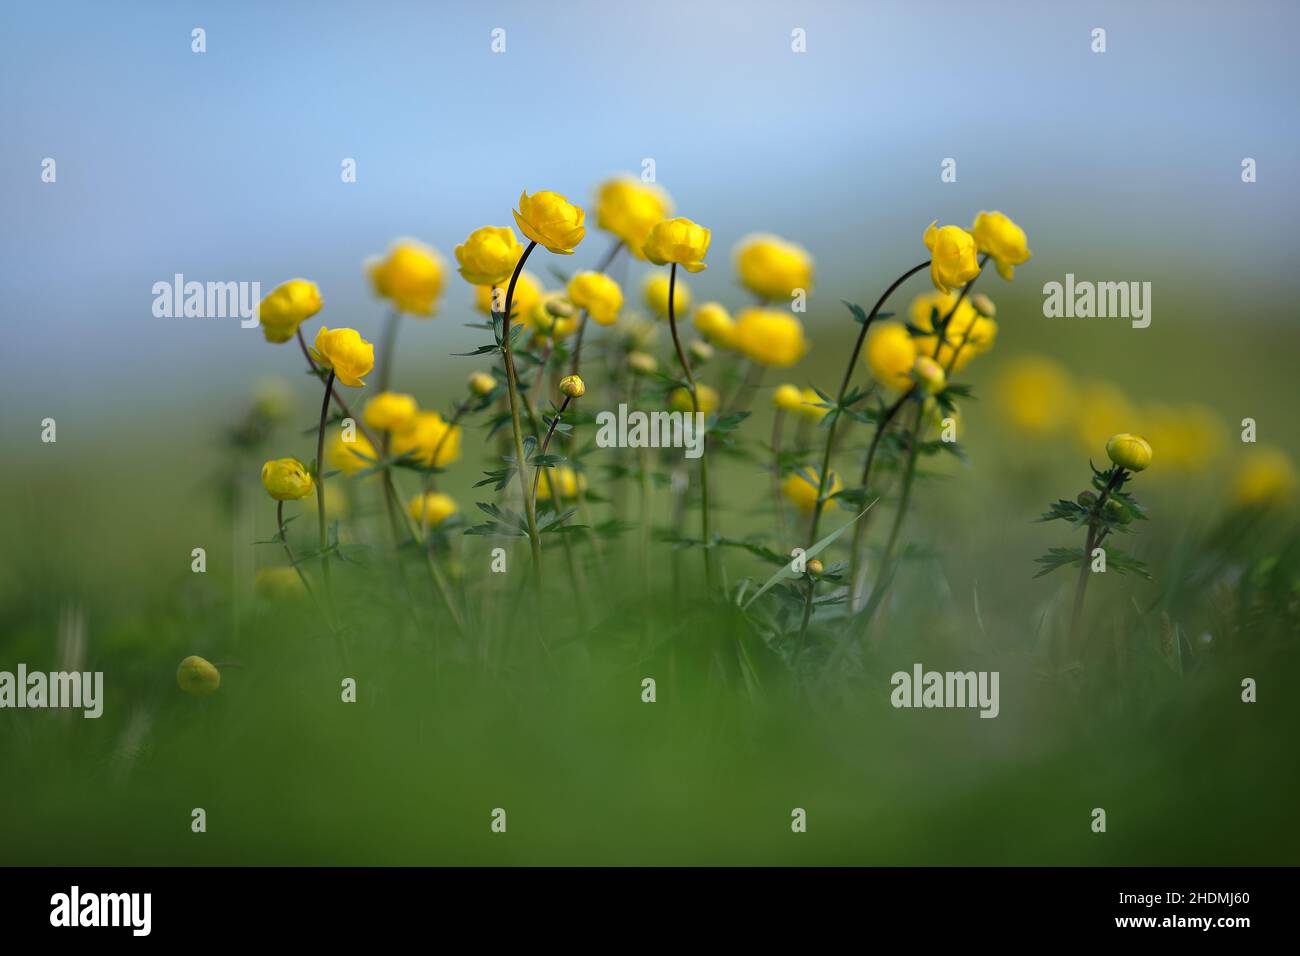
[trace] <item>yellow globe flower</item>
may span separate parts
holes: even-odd
[[[539,479],[537,494],[538,499],[550,500],[552,487],[561,499],[573,499],[587,490],[588,484],[585,474],[576,472],[570,467],[562,465],[554,468],[544,469]]]
[[[305,595],[305,589],[299,574],[293,567],[285,566],[261,567],[255,572],[253,586],[254,593],[260,597],[275,600],[287,600]]]
[[[668,316],[668,294],[671,276],[662,272],[654,272],[648,275],[643,286],[643,301],[655,316],[663,318]],[[673,305],[674,313],[677,318],[683,317],[690,308],[691,294],[688,285],[678,277],[673,288]]]
[[[1296,468],[1286,454],[1278,449],[1264,446],[1247,451],[1234,478],[1232,494],[1236,504],[1249,508],[1262,508],[1284,504],[1294,499],[1300,483]]]
[[[433,316],[444,285],[444,260],[434,249],[412,240],[399,240],[393,244],[386,256],[372,258],[365,263],[375,294],[389,300],[396,309],[404,313],[425,317]]]
[[[735,253],[735,264],[741,283],[752,292],[764,299],[789,299],[796,288],[811,292],[814,271],[813,262],[809,254],[801,247],[771,234],[754,234],[742,240]]]
[[[262,483],[269,494],[277,501],[298,500],[311,495],[315,487],[314,481],[306,466],[295,457],[266,461],[261,470]]]
[[[326,450],[326,459],[331,468],[350,476],[362,470],[375,467],[379,455],[364,434],[357,432],[350,441],[345,438],[341,430],[334,433]]]
[[[600,325],[608,326],[615,322],[623,304],[623,295],[618,283],[605,274],[592,271],[583,271],[575,274],[569,282],[567,288],[568,297],[577,308],[586,310],[589,316]]]
[[[708,268],[703,260],[707,254],[711,238],[710,230],[683,216],[660,221],[652,229],[643,246],[645,257],[656,265],[679,264],[689,272],[696,273]]]
[[[726,308],[718,302],[708,302],[700,305],[694,314],[693,323],[696,330],[709,342],[722,348],[734,348],[735,323]],[[666,288],[663,296],[666,303]],[[678,289],[683,284],[679,280]]]
[[[491,374],[479,371],[471,374],[469,378],[469,388],[472,393],[481,397],[488,395],[496,388],[497,381]]]
[[[332,330],[322,325],[316,336],[312,353],[317,363],[325,368],[332,368],[339,382],[349,387],[361,387],[365,384],[361,377],[370,372],[374,364],[374,345],[362,339],[356,330],[348,328]]]
[[[886,386],[899,391],[906,391],[912,387],[913,381],[910,374],[917,358],[917,348],[906,327],[897,323],[875,324],[869,333],[865,344],[864,359],[876,380]]]
[[[719,402],[719,395],[717,391],[708,385],[697,383],[696,388],[696,395],[699,405],[699,411],[706,416],[717,410]],[[669,395],[669,405],[673,410],[689,413],[695,411],[690,390],[683,385],[672,390]]]
[[[1152,447],[1144,438],[1128,433],[1119,433],[1111,437],[1106,444],[1107,455],[1115,465],[1133,472],[1142,471],[1150,465],[1152,458]]]
[[[437,527],[457,511],[457,504],[448,494],[437,492],[415,495],[408,503],[408,512],[418,526]]]
[[[797,413],[801,411],[803,400],[803,394],[797,385],[789,384],[782,384],[775,389],[773,395],[773,402],[776,407],[784,411]]]
[[[924,235],[924,242],[931,253],[931,278],[937,290],[946,293],[953,287],[960,287],[976,277],[980,270],[975,239],[970,233],[960,227],[949,225],[938,228],[936,219],[927,229]]]
[[[523,247],[510,227],[485,226],[473,231],[464,243],[455,247],[454,252],[461,276],[475,286],[501,285],[508,281],[523,251]]]
[[[994,259],[998,273],[1006,280],[1012,280],[1015,265],[1023,264],[1032,256],[1027,247],[1027,238],[1022,228],[1000,212],[980,212],[975,219],[972,230],[978,251],[989,255]]]
[[[995,386],[995,394],[1001,412],[1015,429],[1034,435],[1047,435],[1061,430],[1071,422],[1075,401],[1075,387],[1067,371],[1052,359],[1041,356],[1025,356],[1013,360],[1004,366]]]
[[[370,428],[380,431],[396,432],[403,431],[410,427],[418,410],[418,406],[413,396],[389,391],[377,394],[367,401],[363,414],[364,421]]]
[[[808,346],[801,323],[789,312],[764,308],[746,308],[737,317],[734,330],[734,346],[737,351],[753,361],[766,366],[787,367],[796,363],[807,352]]]
[[[428,411],[417,414],[411,428],[393,436],[392,449],[397,456],[411,455],[416,461],[426,466],[444,467],[459,459],[462,433],[461,426],[451,426],[438,412]]]
[[[992,348],[997,336],[997,325],[993,318],[980,313],[968,299],[960,299],[956,292],[943,293],[933,292],[924,294],[913,300],[910,309],[911,322],[916,327],[930,334],[914,337],[918,354],[932,356],[945,368],[951,366],[956,371],[961,370],[971,358]],[[944,337],[944,343],[936,355],[936,348],[939,344],[933,323],[946,317],[951,313]]]
[[[586,391],[586,384],[580,376],[574,374],[564,377],[559,384],[559,391],[569,398],[579,398],[585,395]]]
[[[600,184],[597,195],[597,224],[623,241],[631,253],[639,258],[645,259],[643,248],[652,228],[671,213],[671,202],[666,193],[656,185],[644,183],[634,177],[617,177]]]
[[[180,664],[177,673],[177,683],[182,691],[196,697],[207,697],[216,693],[220,685],[220,673],[217,668],[204,658],[194,655],[185,658]]]
[[[286,342],[295,336],[301,323],[319,312],[322,307],[322,301],[319,289],[315,283],[301,279],[294,279],[275,287],[259,304],[258,318],[266,341],[277,344]]]
[[[815,509],[818,497],[818,485],[820,481],[820,472],[810,472],[806,473],[801,471],[788,474],[781,484],[782,494],[802,511],[810,512]],[[836,472],[831,472],[825,493],[828,498],[842,490],[842,484]]]
[[[584,211],[568,201],[566,197],[552,191],[541,191],[531,197],[525,192],[521,193],[518,210],[514,211],[514,217],[517,225],[527,238],[544,246],[552,253],[570,255],[585,236]]]

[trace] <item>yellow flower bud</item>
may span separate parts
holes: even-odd
[[[457,505],[449,495],[438,492],[431,492],[412,497],[408,503],[408,512],[417,525],[432,528],[438,526],[457,511]]]
[[[362,377],[370,372],[374,364],[374,345],[364,340],[356,330],[348,328],[331,330],[322,324],[316,336],[312,353],[317,363],[324,367],[333,369],[337,379],[341,384],[352,387],[361,387],[365,384]]]
[[[734,332],[734,342],[736,350],[753,361],[766,366],[787,367],[796,363],[807,351],[808,346],[801,323],[790,312],[764,308],[747,308],[737,316]]]
[[[346,440],[341,430],[334,433],[326,450],[326,458],[330,467],[350,476],[362,470],[375,467],[379,456],[365,435],[359,432],[355,433],[351,441]]]
[[[696,395],[699,405],[699,411],[706,416],[710,415],[718,408],[719,396],[716,390],[707,385],[696,383]],[[689,413],[694,411],[690,389],[683,386],[674,389],[670,392],[669,399],[670,407],[678,411]]]
[[[875,324],[868,335],[864,352],[865,361],[877,381],[886,386],[899,391],[905,391],[913,385],[910,374],[917,358],[917,347],[904,325],[893,323]]]
[[[502,285],[508,281],[523,251],[523,247],[510,227],[485,226],[473,231],[463,243],[455,247],[454,253],[460,267],[459,272],[466,281],[476,286]]]
[[[813,576],[820,576],[824,570],[824,566],[822,561],[816,558],[812,558],[807,561],[806,565],[806,569],[809,574]]]
[[[943,369],[935,360],[923,355],[916,358],[912,371],[914,379],[926,393],[932,395],[943,391],[946,386],[946,377]]]
[[[655,272],[648,276],[643,287],[644,301],[653,314],[661,318],[668,316],[668,294],[671,278],[667,273]],[[675,318],[682,318],[690,307],[691,299],[690,290],[684,281],[679,276],[673,287],[673,306]]]
[[[703,260],[707,254],[711,237],[710,231],[689,219],[680,217],[661,221],[653,227],[643,247],[644,256],[656,265],[677,264],[694,274],[707,268]]]
[[[180,663],[177,673],[177,684],[183,692],[197,697],[208,697],[216,693],[220,685],[220,673],[217,668],[204,658],[192,655],[186,658]]]
[[[694,328],[709,342],[722,348],[734,348],[734,335],[735,323],[725,307],[715,302],[708,302],[700,305],[694,314],[693,320]]]
[[[369,399],[365,406],[363,416],[366,425],[375,430],[395,432],[403,431],[411,426],[418,411],[416,400],[411,395],[389,391],[380,393]]]
[[[277,286],[259,304],[259,320],[266,341],[277,344],[287,342],[295,336],[301,323],[319,312],[322,307],[320,291],[315,283],[301,279],[294,279]]]
[[[747,237],[738,245],[735,256],[736,267],[741,283],[764,300],[789,299],[796,288],[811,291],[813,280],[813,261],[802,247],[770,234],[756,234]]]
[[[525,319],[525,324],[538,335],[549,337],[557,341],[566,337],[577,328],[577,320],[572,306],[564,292],[550,292],[544,294]]]
[[[584,382],[580,376],[576,375],[570,375],[563,378],[559,384],[559,389],[562,394],[570,398],[579,398],[586,394],[586,387]]]
[[[615,322],[623,304],[623,296],[619,285],[607,275],[592,271],[584,271],[575,274],[569,282],[567,288],[568,297],[576,307],[586,310],[589,316],[600,325],[608,326]]]
[[[511,308],[516,321],[523,321],[523,317],[528,315],[543,295],[543,286],[536,276],[525,270],[520,273],[517,279],[511,303]],[[494,303],[493,286],[483,285],[475,287],[475,307],[486,315],[504,307],[508,282],[497,286],[496,299]]]
[[[980,270],[977,259],[975,239],[970,233],[960,227],[948,225],[938,229],[936,220],[927,229],[924,235],[924,241],[932,256],[931,277],[936,289],[946,294],[952,287],[960,287],[976,277]]]
[[[654,356],[644,352],[633,351],[627,354],[627,365],[634,373],[645,375],[651,375],[658,371],[658,364]]]
[[[302,499],[312,494],[315,488],[314,480],[304,464],[296,458],[285,458],[264,462],[261,473],[262,483],[271,497],[278,501]]]
[[[297,570],[288,566],[260,567],[255,573],[253,587],[255,595],[272,600],[287,600],[305,595],[305,589]]]
[[[544,470],[538,481],[538,499],[550,500],[552,485],[561,499],[574,499],[588,488],[586,474],[575,472],[570,466],[561,466]]]
[[[1152,458],[1152,448],[1144,438],[1127,433],[1120,433],[1111,437],[1106,445],[1106,451],[1112,462],[1121,468],[1136,472],[1142,471],[1150,465]]]
[[[479,396],[485,396],[489,394],[496,388],[497,382],[495,378],[491,374],[480,371],[476,371],[469,376],[469,388],[472,393]]]
[[[671,202],[665,192],[654,184],[647,184],[631,177],[617,177],[601,184],[597,196],[597,224],[623,241],[630,251],[639,258],[644,258],[643,247],[653,227],[671,213]]]
[[[552,253],[570,255],[585,236],[584,211],[568,201],[566,197],[551,191],[538,192],[531,197],[525,192],[521,193],[518,210],[514,211],[514,217],[517,225],[527,238],[544,246]]]
[[[1287,503],[1295,497],[1300,481],[1295,466],[1284,452],[1275,448],[1264,446],[1247,451],[1234,479],[1233,486],[1233,499],[1239,505],[1249,508],[1265,508]]]
[[[444,261],[435,250],[412,240],[400,240],[394,243],[385,257],[375,257],[367,261],[367,269],[375,294],[390,301],[397,310],[404,313],[425,317],[433,316],[444,285]]]
[[[802,511],[810,512],[815,509],[818,496],[819,472],[799,472],[790,473],[781,483],[782,494]],[[842,489],[842,484],[837,474],[831,471],[825,492],[828,498]]]
[[[794,384],[782,384],[775,389],[773,395],[773,402],[778,409],[789,412],[800,412],[803,401],[802,391]]]
[[[981,316],[992,319],[996,317],[996,307],[991,298],[983,293],[974,293],[969,297],[972,305]]]
[[[972,227],[973,236],[979,252],[989,255],[994,259],[998,273],[1006,280],[1012,280],[1015,265],[1023,264],[1032,256],[1027,247],[1027,239],[1024,230],[1001,212],[979,212]]]
[[[714,358],[714,348],[706,342],[701,340],[693,340],[688,347],[688,351],[691,358],[695,364],[705,364]]]
[[[459,459],[460,452],[462,427],[452,426],[436,411],[418,413],[411,427],[406,431],[393,436],[392,451],[398,456],[410,455],[417,461],[426,466],[444,467]]]

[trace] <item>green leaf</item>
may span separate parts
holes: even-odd
[[[837,540],[840,536],[869,511],[875,505],[874,501],[855,517],[834,531],[820,539],[804,552],[805,561],[814,557]],[[790,568],[790,562],[786,562],[744,605],[745,610],[768,590],[780,582],[795,579],[801,576]]]

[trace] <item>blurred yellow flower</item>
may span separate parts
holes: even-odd
[[[220,673],[217,668],[204,658],[194,655],[185,658],[180,664],[177,673],[177,682],[180,689],[193,696],[206,697],[216,693],[220,685]]]
[[[736,318],[734,332],[734,346],[737,351],[753,361],[766,366],[785,367],[793,365],[804,355],[808,348],[802,325],[793,314],[782,310],[752,307],[743,310]]]
[[[536,276],[525,270],[520,273],[517,279],[511,303],[511,307],[516,322],[524,321],[522,317],[527,315],[540,299],[543,293],[543,285]],[[493,298],[492,285],[475,286],[475,304],[477,309],[485,314],[490,314],[496,308],[504,308],[507,283],[497,286],[496,303]]]
[[[957,292],[920,294],[910,305],[910,318],[914,326],[930,334],[915,336],[915,344],[919,354],[934,357],[942,367],[960,371],[975,356],[991,349],[997,334],[997,324],[993,319],[980,313],[968,299],[959,299]],[[937,353],[938,337],[934,332],[934,322],[942,320],[951,313],[944,336],[944,343]]]
[[[671,213],[671,201],[665,192],[656,185],[644,183],[630,176],[621,176],[603,182],[597,192],[597,224],[623,241],[631,253],[639,258],[645,259],[643,247],[653,227]]]
[[[864,359],[876,380],[887,387],[900,391],[909,390],[913,385],[911,374],[917,355],[917,348],[906,328],[901,324],[889,322],[875,325],[869,333],[865,344]]]
[[[1234,479],[1233,488],[1233,499],[1239,505],[1250,508],[1260,508],[1288,503],[1294,498],[1300,483],[1295,466],[1286,454],[1277,448],[1262,446],[1246,451]]]
[[[801,402],[798,412],[801,416],[811,421],[818,422],[830,412],[831,408],[818,407],[826,403],[812,387],[801,390]]]
[[[485,396],[491,393],[495,389],[497,382],[493,375],[485,372],[477,371],[469,375],[469,388],[472,393],[479,396]]]
[[[645,257],[657,265],[678,264],[694,274],[707,268],[703,260],[707,254],[711,237],[710,230],[684,217],[661,220],[651,230],[643,247]]]
[[[257,569],[254,576],[253,587],[254,593],[260,597],[275,600],[283,600],[295,598],[305,594],[305,588],[297,571],[292,566],[272,566]]]
[[[627,365],[633,372],[644,375],[654,374],[658,369],[658,363],[654,356],[648,353],[639,351],[630,351],[627,356]]]
[[[782,384],[775,389],[773,395],[774,405],[781,410],[789,412],[800,412],[803,401],[803,394],[797,386],[792,384]]]
[[[1092,454],[1108,440],[1111,435],[1133,424],[1138,419],[1138,413],[1121,389],[1111,383],[1101,382],[1090,382],[1084,384],[1079,391],[1075,408],[1075,427],[1079,443],[1086,452]]]
[[[1142,408],[1139,417],[1143,433],[1161,452],[1161,469],[1198,471],[1204,468],[1222,452],[1226,431],[1224,424],[1213,410],[1197,404],[1176,406],[1156,405]]]
[[[588,486],[586,475],[582,473],[577,473],[570,467],[563,465],[553,468],[545,469],[539,479],[537,493],[538,499],[549,499],[553,485],[561,499],[573,499],[586,490]]]
[[[339,382],[349,387],[360,387],[365,384],[361,377],[370,372],[374,364],[374,345],[364,340],[356,330],[348,328],[331,330],[322,324],[316,336],[312,353],[317,363],[326,368],[332,368]]]
[[[1036,435],[1045,435],[1060,431],[1072,420],[1075,401],[1074,385],[1067,371],[1051,358],[1031,355],[1013,359],[1004,365],[995,385],[995,393],[1001,412],[1016,429]]]
[[[451,426],[437,411],[418,412],[411,427],[404,432],[394,435],[392,445],[394,453],[399,456],[410,454],[416,461],[426,466],[444,467],[456,461],[460,456],[462,431],[460,426]]]
[[[259,303],[259,321],[266,341],[276,344],[286,342],[295,336],[301,323],[319,312],[322,307],[322,301],[319,289],[314,282],[295,278],[276,287]]]
[[[405,430],[410,427],[418,410],[416,400],[411,395],[389,391],[377,394],[368,400],[364,408],[363,419],[370,428],[380,431],[396,432]]]
[[[577,315],[566,293],[559,291],[545,292],[525,318],[524,324],[539,336],[548,337],[555,341],[562,340],[577,329]]]
[[[1112,436],[1107,442],[1106,447],[1107,455],[1115,465],[1133,472],[1138,472],[1146,469],[1152,461],[1152,447],[1146,439],[1130,433],[1119,433]]]
[[[1022,264],[1032,256],[1027,247],[1027,238],[1022,228],[1001,212],[982,212],[976,216],[972,231],[978,251],[990,255],[994,260],[998,272],[1006,281],[1013,278],[1014,266]]]
[[[699,411],[706,416],[717,410],[719,402],[719,395],[717,391],[708,385],[697,383],[696,388],[696,397],[699,403]],[[690,390],[684,386],[673,389],[670,393],[669,398],[670,407],[677,411],[690,413],[694,410]]]
[[[648,276],[643,287],[644,301],[653,314],[662,318],[668,316],[668,292],[671,278],[667,273],[655,271]],[[691,304],[691,294],[687,284],[678,277],[673,288],[673,305],[675,317],[683,318]]]
[[[726,308],[718,302],[708,302],[700,305],[694,313],[693,322],[695,329],[709,342],[722,348],[734,348],[735,340],[735,323]],[[666,303],[666,290],[664,296]]]
[[[408,512],[417,525],[433,528],[438,526],[457,511],[457,505],[449,495],[439,492],[430,492],[412,497],[408,503]]]
[[[265,462],[261,471],[262,483],[271,497],[278,501],[303,499],[313,493],[315,486],[312,476],[302,462],[295,458],[285,458]]]
[[[953,287],[960,287],[976,277],[980,270],[976,254],[976,242],[972,235],[960,227],[949,225],[938,228],[936,219],[925,231],[924,242],[931,253],[931,278],[937,290],[946,293]]]
[[[916,358],[912,372],[915,380],[925,393],[933,395],[943,391],[946,386],[946,378],[943,368],[934,360],[925,355],[921,355]]]
[[[577,308],[586,310],[589,316],[600,325],[607,326],[615,322],[623,304],[623,295],[618,283],[603,273],[591,271],[583,271],[575,274],[570,280],[567,287],[568,297]]]
[[[807,512],[813,511],[817,503],[820,473],[813,471],[799,471],[788,474],[781,484],[781,490],[784,496],[801,510]],[[842,484],[837,474],[831,471],[825,493],[828,498],[842,490]]]
[[[349,442],[341,430],[334,433],[326,452],[326,459],[331,467],[348,475],[353,475],[364,469],[375,467],[379,455],[364,434],[357,432]]]
[[[366,266],[375,293],[382,298],[388,299],[399,312],[426,317],[433,315],[444,284],[444,261],[435,250],[412,240],[400,240],[394,243],[385,257],[374,257],[367,261]]]
[[[508,281],[523,251],[523,247],[510,227],[485,226],[473,231],[464,243],[455,247],[454,253],[460,267],[459,272],[464,279],[475,286],[501,285]]]
[[[743,239],[736,249],[735,264],[741,283],[748,289],[765,300],[788,299],[796,288],[810,293],[813,284],[814,268],[811,256],[801,247],[771,234],[754,234]]]
[[[521,193],[518,210],[514,211],[514,217],[517,225],[527,238],[544,246],[552,253],[567,255],[572,254],[585,235],[584,210],[570,202],[562,195],[549,191],[541,191],[529,197],[526,191]]]

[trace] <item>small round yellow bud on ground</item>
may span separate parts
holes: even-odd
[[[312,354],[319,365],[334,370],[336,378],[341,384],[351,387],[364,387],[363,376],[370,372],[374,364],[374,345],[364,340],[356,330],[348,328],[331,330],[322,324],[315,338]]]
[[[460,457],[462,427],[452,426],[436,411],[418,413],[411,428],[404,432],[394,435],[392,447],[396,456],[412,455],[415,460],[424,465],[443,467],[456,461]]]
[[[970,301],[975,310],[982,316],[986,318],[996,318],[996,306],[988,296],[983,293],[976,293],[970,296]]]
[[[216,693],[220,685],[220,673],[216,667],[204,658],[192,655],[186,658],[180,663],[177,673],[177,683],[181,690],[195,697],[208,697]]]
[[[807,251],[797,245],[770,234],[754,234],[743,239],[736,249],[735,258],[736,269],[742,284],[761,298],[769,300],[790,298],[795,289],[811,290],[813,282],[813,262]]]
[[[943,391],[946,385],[946,377],[943,369],[935,360],[923,355],[916,358],[913,368],[913,375],[916,381],[927,394],[936,394]]]
[[[938,228],[936,219],[927,229],[922,239],[931,253],[931,277],[934,285],[940,292],[947,293],[952,287],[960,287],[975,278],[980,272],[977,256],[976,240],[970,233],[960,227],[949,225]]]
[[[1152,448],[1144,438],[1127,433],[1120,433],[1111,437],[1106,445],[1106,451],[1113,463],[1121,468],[1136,472],[1142,471],[1150,465],[1152,458]]]
[[[701,340],[693,340],[689,345],[688,349],[690,356],[695,363],[704,364],[710,361],[714,356],[714,352],[713,347],[706,342]]]
[[[668,316],[668,292],[670,284],[670,276],[663,272],[654,272],[646,279],[643,289],[644,301],[653,314],[661,318]],[[691,293],[685,282],[678,278],[673,289],[673,306],[675,318],[681,319],[685,314],[691,305]]]
[[[444,282],[444,260],[435,250],[413,240],[403,240],[395,242],[385,258],[373,258],[366,263],[375,294],[389,300],[398,311],[424,317],[433,316]]]
[[[381,431],[403,431],[410,427],[418,410],[418,406],[413,396],[389,391],[377,394],[367,401],[363,415],[365,423],[371,428]]]
[[[824,565],[819,559],[814,558],[807,561],[806,565],[806,569],[808,573],[814,576],[820,576],[824,570]]]
[[[913,383],[910,375],[917,357],[917,347],[905,326],[897,323],[877,324],[869,333],[863,355],[874,377],[882,384],[899,391],[906,391]]]
[[[302,462],[295,458],[285,458],[264,463],[261,473],[263,485],[272,498],[278,501],[303,499],[313,493],[315,486],[312,476]]]
[[[577,375],[569,375],[562,379],[559,385],[559,389],[562,394],[570,398],[579,398],[586,394],[586,386],[582,378]]]
[[[710,343],[723,348],[734,348],[735,323],[726,308],[717,302],[708,302],[700,305],[694,314],[693,323],[696,330]]]
[[[719,396],[716,390],[707,385],[696,383],[696,395],[699,405],[699,411],[706,416],[714,412],[718,408]],[[694,411],[690,389],[683,386],[673,389],[669,396],[669,404],[674,410],[689,413]]]
[[[762,308],[748,308],[741,312],[736,319],[734,334],[734,347],[743,355],[755,362],[764,366],[786,367],[795,364],[808,349],[802,325],[794,315],[786,311]]]
[[[524,249],[511,227],[484,226],[473,231],[464,243],[455,247],[454,252],[461,276],[473,285],[480,286],[502,285],[508,281]]]
[[[710,230],[684,217],[661,220],[651,230],[642,250],[646,258],[657,265],[678,264],[693,274],[708,268],[703,261],[707,254],[711,238]]]
[[[782,481],[781,488],[783,495],[802,511],[811,512],[816,506],[820,479],[817,473],[792,472]],[[837,474],[831,471],[825,494],[828,498],[842,489],[842,485]]]
[[[417,525],[426,525],[431,528],[439,525],[457,511],[457,505],[449,495],[439,492],[428,492],[430,493],[413,496],[408,503],[408,512]]]
[[[554,254],[570,255],[585,236],[584,211],[562,195],[549,191],[539,192],[530,197],[526,191],[521,194],[518,210],[514,212],[515,223],[527,238],[544,246]]]
[[[261,597],[273,600],[280,600],[298,597],[306,594],[302,579],[294,568],[285,566],[260,567],[255,573],[253,585],[254,593]]]
[[[567,294],[574,305],[581,309],[585,309],[591,319],[601,325],[607,326],[615,323],[623,304],[623,295],[618,283],[603,273],[585,270],[574,275],[567,285]]]
[[[648,353],[637,351],[633,351],[627,354],[627,362],[629,369],[638,374],[651,375],[658,371],[658,363],[654,356]]]
[[[497,382],[494,376],[486,372],[476,371],[469,376],[469,387],[471,392],[480,396],[485,396],[489,394],[496,388]]]
[[[538,481],[538,499],[550,499],[552,487],[562,499],[573,499],[586,490],[588,486],[586,474],[578,473],[569,467],[561,465],[555,468],[544,469]]]
[[[319,312],[322,307],[322,301],[319,289],[315,283],[301,279],[294,279],[277,286],[259,304],[259,321],[266,341],[279,344],[286,342],[295,336],[301,323]]]
[[[782,384],[775,389],[773,395],[773,403],[777,408],[787,412],[801,412],[803,397],[801,390],[794,384]]]
[[[978,251],[989,255],[994,259],[998,273],[1003,279],[1012,280],[1015,265],[1023,264],[1031,257],[1024,230],[1001,212],[980,212],[973,223],[972,232]]]

